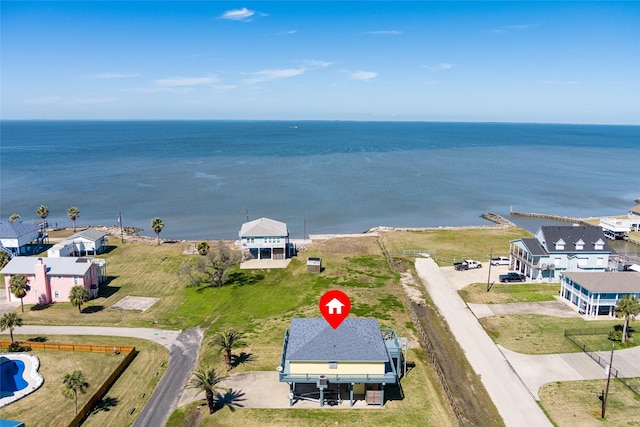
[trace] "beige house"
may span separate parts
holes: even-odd
[[[393,329],[381,329],[376,318],[347,318],[335,330],[323,318],[294,318],[285,334],[280,367],[280,382],[287,382],[290,386],[290,405],[299,400],[307,400],[318,401],[321,407],[328,401],[332,404],[337,404],[348,398],[352,407],[356,400],[365,400],[369,404],[384,405],[384,395],[385,385],[397,385],[401,376],[403,357],[401,341]]]

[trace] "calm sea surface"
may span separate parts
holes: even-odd
[[[151,217],[160,216],[166,222],[161,237],[180,239],[208,239],[235,238],[243,221],[264,216],[286,222],[293,238],[307,234],[361,232],[376,226],[414,227],[488,224],[478,216],[489,210],[508,217],[509,209],[575,216],[617,215],[626,213],[640,195],[640,126],[613,126],[398,122],[160,121],[5,121],[0,123],[0,216],[5,222],[12,213],[19,213],[24,221],[36,221],[35,209],[42,203],[50,208],[49,224],[71,226],[65,210],[74,205],[82,212],[77,224],[115,225],[121,210],[124,225],[145,229],[143,235],[154,235],[149,226]]]

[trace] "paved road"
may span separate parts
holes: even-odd
[[[195,369],[198,355],[203,336],[202,331],[196,328],[191,328],[184,331],[174,331],[146,328],[89,327],[85,326],[43,326],[28,325],[15,329],[15,333],[30,335],[84,335],[119,336],[143,339],[153,341],[162,345],[169,350],[170,357],[167,369],[161,380],[141,413],[136,420],[133,426],[146,427],[154,427],[163,426],[176,406],[191,372]]]
[[[474,370],[478,374],[507,426],[519,427],[524,426],[532,427],[552,425],[535,401],[534,397],[513,369],[505,357],[483,329],[476,318],[460,297],[456,290],[442,273],[437,265],[431,258],[418,258],[415,263],[416,269],[434,303],[446,319],[453,334],[461,346]]]

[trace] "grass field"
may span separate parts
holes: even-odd
[[[610,426],[640,426],[640,397],[624,385],[622,381],[612,378],[608,395],[605,420],[601,418],[602,403],[599,397],[601,393],[606,387],[606,380],[579,381],[550,383],[541,387],[539,393],[541,400],[541,405],[554,423],[559,426],[579,426],[583,427]]]
[[[529,283],[523,284],[519,283],[499,284],[494,284],[487,293],[487,283],[477,283],[468,286],[458,292],[464,301],[469,303],[486,304],[529,302],[553,301],[558,294],[560,286],[556,283]]]
[[[581,329],[594,327],[593,322],[588,322],[582,319],[570,318],[558,318],[540,315],[504,315],[484,318],[480,319],[480,323],[495,342],[513,351],[528,354],[544,354],[580,352],[579,348],[564,336],[564,329]],[[606,335],[600,335],[590,337],[590,344],[595,349],[611,349],[612,342],[608,340]],[[621,324],[621,320],[599,320],[596,326],[600,328],[608,328]],[[580,340],[588,338],[580,336]]]
[[[508,256],[510,241],[515,239],[532,236],[528,231],[518,228],[498,228],[488,227],[486,228],[468,228],[421,231],[398,231],[382,233],[384,243],[391,255],[401,257],[404,251],[413,250],[424,250],[431,254],[438,264],[442,266],[451,265],[455,262],[465,259],[473,259],[483,262],[487,262],[491,256]]]
[[[32,351],[40,360],[40,373],[44,378],[44,385],[33,393],[1,410],[2,418],[20,420],[31,426],[41,426],[66,425],[74,418],[73,401],[62,396],[62,379],[65,373],[78,369],[83,371],[90,386],[86,394],[79,394],[78,408],[82,407],[122,360],[125,355],[53,351]],[[134,345],[139,352],[128,368],[109,391],[98,407],[85,422],[83,426],[121,426],[130,425],[151,395],[163,373],[168,360],[168,352],[164,347],[147,341],[116,337],[78,336],[61,336],[46,336],[48,342]],[[16,340],[26,340],[33,337],[20,335],[16,335]],[[137,408],[133,415],[127,414],[133,406]]]

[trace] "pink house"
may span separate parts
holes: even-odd
[[[97,297],[99,284],[102,280],[105,265],[103,260],[96,259],[67,257],[63,258],[15,257],[0,271],[4,276],[7,301],[21,301],[10,292],[10,280],[13,275],[21,274],[27,277],[28,283],[31,288],[23,300],[25,304],[44,304],[52,302],[69,302],[69,294],[72,287],[78,285],[85,286],[91,299]]]

